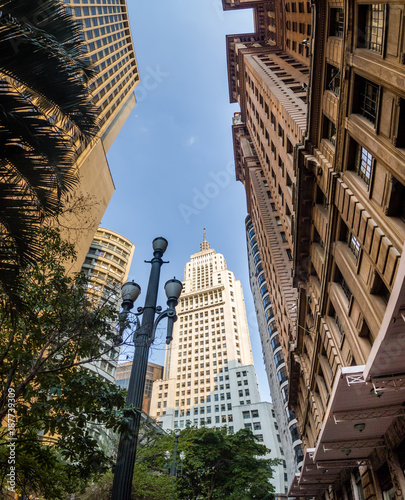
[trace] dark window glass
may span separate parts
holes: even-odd
[[[354,98],[354,111],[362,115],[368,120],[374,124],[376,123],[377,113],[378,108],[379,88],[377,85],[361,77],[357,77],[355,83],[356,91]]]
[[[344,16],[343,9],[339,8],[331,8],[330,11],[329,35],[342,38],[344,29]]]
[[[382,54],[383,48],[383,41],[385,17],[385,6],[382,4],[371,4],[367,5],[359,5],[359,36],[358,43],[359,47],[365,48]]]
[[[357,149],[356,162],[356,171],[358,174],[364,181],[368,186],[370,183],[371,174],[373,158],[371,154],[363,147],[359,145]]]
[[[327,90],[331,90],[334,94],[338,96],[340,92],[340,71],[335,66],[328,64],[326,66],[326,88]]]

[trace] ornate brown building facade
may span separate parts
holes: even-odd
[[[284,375],[289,377],[289,406],[296,414],[305,452],[303,466],[291,485],[290,496],[340,499],[405,498],[405,432],[403,404],[405,400],[405,262],[401,258],[405,237],[405,75],[404,2],[369,3],[356,1],[336,2],[234,2],[224,0],[224,9],[251,7],[255,10],[255,34],[227,36],[228,66],[231,101],[240,103],[241,112],[234,117],[233,128],[236,175],[245,185],[248,209],[254,228],[287,368]]]

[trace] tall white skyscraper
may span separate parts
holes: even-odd
[[[174,325],[173,340],[167,348],[163,380],[154,381],[150,414],[166,429],[180,429],[190,426],[216,427],[226,425],[233,432],[248,427],[272,451],[267,457],[284,459],[271,402],[261,402],[252,354],[242,288],[241,284],[228,269],[223,255],[210,248],[205,238],[200,246],[200,251],[192,255],[189,262],[185,265],[183,291],[177,308],[178,320]],[[285,493],[287,486],[283,464],[274,468],[273,483],[278,493]]]

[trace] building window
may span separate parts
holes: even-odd
[[[281,350],[274,355],[275,364],[277,369],[282,363],[284,363],[284,359]]]
[[[349,301],[349,303],[353,295],[347,283],[344,279],[342,275],[339,281],[343,291]]]
[[[334,312],[334,319],[336,324],[339,331],[342,336],[344,335],[344,329],[336,312]]]
[[[339,96],[340,90],[340,71],[335,66],[328,64],[326,66],[326,89],[332,91],[335,95]]]
[[[294,442],[300,439],[300,438],[297,425],[295,422],[290,428],[291,437],[293,442]]]
[[[343,9],[339,8],[332,8],[330,10],[330,14],[329,35],[332,36],[342,38],[344,29],[344,16]]]
[[[354,255],[356,259],[357,260],[359,256],[360,248],[360,243],[355,236],[351,233],[349,233],[348,240],[348,245]]]
[[[274,352],[280,345],[279,338],[278,334],[271,340],[271,345]]]
[[[274,130],[276,129],[276,119],[273,113],[271,111],[271,124]]]
[[[279,381],[280,385],[286,381],[287,379],[288,381],[287,371],[284,365],[277,373],[277,374]]]
[[[371,174],[373,159],[372,155],[363,147],[359,145],[357,149],[356,162],[356,171],[360,177],[364,180],[368,187],[370,183]]]
[[[399,98],[398,115],[398,121],[397,130],[395,136],[395,146],[398,148],[404,148],[405,146],[405,99],[401,98],[400,100]]]
[[[405,197],[405,186],[397,179],[393,176],[391,176],[391,190],[387,209],[386,210],[386,214],[391,217],[393,216],[400,217],[405,223],[405,205],[404,201]]]
[[[335,124],[332,121],[325,117],[324,120],[324,137],[330,141],[335,147],[336,144],[336,133],[337,133]]]
[[[379,94],[379,86],[361,77],[357,76],[356,78],[355,87],[357,91],[357,95],[354,96],[355,108],[355,112],[359,113],[372,123],[375,124],[377,118]]]
[[[371,4],[367,5],[363,5],[359,6],[359,36],[358,43],[359,47],[365,48],[376,52],[382,54],[383,47],[385,8],[384,4]]]

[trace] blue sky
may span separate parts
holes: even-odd
[[[243,185],[235,180],[231,127],[233,113],[240,108],[229,103],[225,38],[226,34],[251,32],[253,28],[253,11],[222,12],[222,0],[179,0],[151,2],[127,0],[132,34],[141,80],[135,92],[138,103],[108,153],[108,159],[116,190],[100,225],[119,232],[131,240],[136,246],[130,277],[140,284],[144,292],[138,300],[137,306],[142,305],[149,275],[150,265],[143,263],[152,257],[151,243],[155,236],[164,236],[170,242],[164,258],[171,262],[162,267],[160,305],[165,306],[164,282],[174,276],[183,280],[184,265],[191,254],[198,251],[205,226],[211,247],[224,255],[229,268],[242,283],[244,292],[253,351],[262,396],[266,401],[270,398],[249,284],[244,223],[246,215],[246,203]],[[150,360],[164,364],[164,339],[157,339]]]

